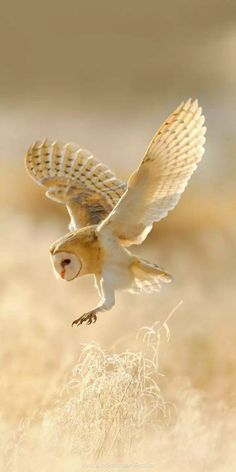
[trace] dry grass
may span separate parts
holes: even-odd
[[[58,405],[48,416],[49,423],[58,431],[58,440],[63,442],[67,437],[67,445],[66,450],[77,454],[83,459],[97,461],[101,459],[121,460],[133,457],[142,444],[143,438],[152,434],[170,418],[170,407],[162,398],[158,384],[158,378],[159,372],[157,359],[160,329],[151,331],[155,338],[152,342],[152,357],[148,356],[146,352],[133,352],[127,351],[117,354],[106,352],[97,344],[91,343],[83,346],[79,360],[73,370],[72,378],[65,385]]]
[[[28,187],[19,185],[14,205],[7,199],[8,207],[1,219],[2,232],[0,278],[1,287],[0,364],[0,470],[13,472],[44,471],[76,472],[86,470],[154,470],[160,472],[206,472],[234,472],[236,465],[235,441],[236,431],[235,391],[236,387],[235,346],[236,341],[234,262],[235,240],[234,207],[231,199],[228,206],[226,196],[221,202],[221,212],[226,214],[225,220],[219,220],[212,200],[207,209],[198,205],[196,214],[189,214],[184,204],[167,220],[158,226],[159,231],[151,236],[144,247],[134,249],[168,269],[176,278],[175,282],[156,295],[133,296],[125,293],[118,294],[115,309],[101,316],[95,325],[72,329],[69,324],[75,317],[92,307],[98,299],[89,277],[66,284],[54,278],[48,256],[48,245],[65,231],[65,224],[44,209],[41,192],[30,195]],[[171,329],[171,341],[166,343],[165,317],[181,298],[184,302],[168,323]],[[139,330],[143,325],[154,327],[146,330]],[[135,332],[141,332],[137,340]]]
[[[235,470],[236,458],[234,439],[236,424],[236,412],[222,403],[212,404],[204,393],[193,389],[188,382],[177,381],[175,387],[175,404],[163,398],[159,385],[160,374],[159,361],[159,351],[161,343],[169,340],[169,330],[166,321],[161,324],[156,321],[152,327],[142,328],[138,334],[143,349],[137,352],[125,351],[117,354],[103,350],[97,343],[90,343],[81,346],[80,356],[69,378],[64,383],[60,393],[56,394],[50,408],[43,409],[23,422],[16,428],[10,428],[5,421],[1,421],[1,470],[18,471],[48,471],[52,468],[65,472],[84,470],[127,470],[190,471],[198,472],[212,470],[219,472]]]

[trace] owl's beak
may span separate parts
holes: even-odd
[[[63,278],[64,280],[65,274],[65,270],[66,272],[65,266],[67,265],[65,261],[62,261],[61,264],[62,269],[61,270],[60,274],[61,278]]]

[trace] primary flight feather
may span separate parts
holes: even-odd
[[[197,101],[189,100],[183,103],[170,115],[155,134],[138,169],[131,175],[127,184],[116,178],[112,171],[102,164],[88,151],[84,150],[73,144],[63,144],[46,140],[34,144],[29,148],[26,158],[26,167],[33,179],[47,188],[46,196],[66,205],[71,219],[69,228],[71,232],[54,243],[51,247],[52,261],[56,274],[69,281],[80,275],[94,274],[97,287],[101,300],[97,307],[77,319],[72,323],[79,325],[85,322],[89,324],[96,321],[98,312],[110,309],[115,304],[115,290],[120,289],[127,289],[134,292],[158,290],[161,282],[171,282],[171,276],[158,266],[131,254],[124,246],[142,243],[151,229],[153,224],[166,216],[176,205],[189,180],[204,152],[205,134],[204,117]]]

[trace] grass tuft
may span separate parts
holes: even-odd
[[[104,351],[97,343],[90,343],[82,346],[82,351],[79,359],[73,370],[72,377],[64,386],[56,406],[46,417],[50,424],[54,424],[53,428],[59,432],[55,444],[56,449],[61,443],[62,437],[67,440],[62,442],[66,450],[78,455],[83,459],[90,459],[97,460],[110,457],[120,459],[126,457],[132,458],[142,443],[144,437],[153,435],[159,427],[170,420],[170,404],[163,399],[158,383],[159,374],[158,355],[160,341],[163,336],[168,339],[167,325],[165,321],[162,325],[155,323],[143,336],[143,351],[135,353],[127,350],[119,354],[115,354]],[[140,331],[139,335],[144,334]]]

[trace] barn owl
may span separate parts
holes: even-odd
[[[73,321],[72,325],[91,324],[97,320],[97,313],[109,310],[115,303],[115,290],[124,289],[137,293],[143,291],[151,292],[160,288],[160,282],[168,283],[172,279],[171,275],[157,265],[132,254],[126,247],[135,244],[141,244],[151,230],[154,223],[162,219],[175,207],[191,176],[204,152],[205,132],[204,117],[197,101],[189,100],[181,104],[166,120],[155,134],[140,165],[130,177],[127,184],[116,178],[115,174],[96,159],[90,152],[70,143],[66,144],[51,140],[38,141],[29,148],[25,159],[27,169],[34,180],[45,187],[47,197],[66,206],[71,219],[69,227],[70,232],[52,244],[50,250],[53,267],[57,276],[69,281],[86,274],[94,274],[96,286],[100,296],[100,302],[95,308]]]

